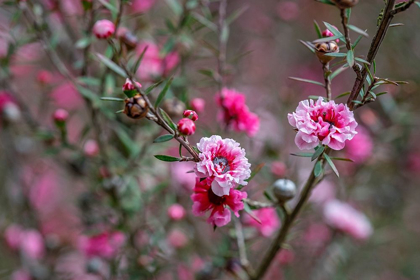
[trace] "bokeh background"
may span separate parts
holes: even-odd
[[[94,53],[108,54],[107,43],[87,34],[88,12],[83,10],[82,1],[0,1],[0,22],[1,92],[11,97],[16,107],[6,110],[1,100],[0,151],[0,230],[3,235],[0,252],[0,279],[231,279],[245,276],[238,264],[237,247],[233,223],[215,231],[203,218],[192,216],[190,197],[195,178],[189,172],[193,164],[160,162],[152,156],[158,154],[178,155],[178,146],[175,141],[152,145],[153,139],[162,134],[161,128],[144,119],[135,121],[114,112],[122,109],[122,103],[100,101],[101,96],[123,97],[121,87],[125,81],[96,61]],[[163,107],[177,123],[193,98],[205,99],[205,109],[199,113],[196,133],[188,140],[195,144],[201,137],[215,134],[235,139],[243,146],[253,167],[264,164],[263,168],[245,189],[252,200],[266,201],[264,194],[277,178],[288,178],[301,188],[312,168],[310,160],[289,155],[299,152],[294,143],[295,133],[287,121],[287,114],[294,111],[299,101],[312,96],[324,96],[323,87],[288,79],[293,76],[323,82],[322,66],[314,54],[298,41],[316,40],[315,19],[324,31],[323,20],[342,29],[338,9],[315,1],[229,0],[227,14],[243,11],[230,25],[227,47],[226,85],[246,95],[248,108],[260,117],[260,129],[254,137],[227,129],[218,118],[220,110],[214,98],[219,88],[213,78],[217,70],[218,35],[197,18],[204,17],[217,24],[218,1],[136,1],[125,7],[121,25],[131,31],[139,45],[146,42],[156,47],[160,57],[171,57],[163,62],[148,58],[141,67],[139,80],[145,89],[156,80],[173,76],[174,80]],[[376,59],[378,77],[409,83],[401,86],[385,85],[377,92],[388,91],[374,102],[356,111],[360,135],[335,156],[351,158],[354,162],[338,162],[339,179],[329,169],[288,238],[288,246],[275,260],[265,279],[366,279],[379,280],[420,279],[420,222],[419,190],[420,162],[419,133],[420,35],[418,31],[420,11],[414,4],[410,9],[396,16],[393,22],[405,25],[390,28]],[[348,203],[366,215],[372,224],[373,234],[365,240],[358,240],[330,228],[323,219],[323,204],[335,198]],[[381,0],[362,1],[352,9],[350,23],[367,30],[370,37],[362,39],[355,51],[360,58],[366,55],[377,26],[377,18],[384,4]],[[249,260],[256,267],[269,246],[273,233],[261,234],[261,227],[249,221],[243,212],[242,218]],[[94,94],[87,102],[74,85],[58,71],[46,48],[51,48],[75,78],[85,83]],[[333,97],[352,89],[356,74],[350,69],[337,76],[332,83]],[[68,143],[64,143],[51,115],[60,107],[70,112],[66,125]],[[10,225],[17,226],[14,236],[24,229],[26,243],[17,249],[10,245]],[[99,2],[94,1],[94,19],[112,18],[112,14]],[[89,251],[86,246],[92,236],[105,233],[113,237],[95,242],[101,253]],[[168,208],[175,203],[181,205],[187,213],[179,221],[168,215]],[[187,9],[192,17],[186,28],[170,30],[179,23]],[[275,212],[267,214],[267,226],[276,230],[280,225]],[[152,63],[164,63],[166,68],[150,78]],[[88,71],[82,76],[84,52],[88,47]],[[109,190],[117,190],[118,204],[108,196]],[[34,17],[43,30],[43,42],[33,22]],[[129,60],[139,54],[138,48],[126,54]],[[151,98],[156,99],[158,92],[151,92]],[[335,102],[347,102],[345,96]],[[351,31],[353,41],[359,36]]]

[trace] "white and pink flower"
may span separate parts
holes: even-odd
[[[319,143],[326,145],[335,150],[340,150],[344,148],[346,140],[350,140],[357,134],[356,130],[357,124],[352,111],[344,104],[337,104],[333,101],[324,102],[322,97],[315,102],[314,100],[305,100],[300,102],[295,112],[291,114],[288,114],[288,119],[291,126],[295,127],[298,131],[295,138],[295,142],[299,149],[314,149]]]
[[[349,204],[341,202],[337,200],[332,200],[325,205],[324,210],[324,217],[327,223],[331,226],[349,235],[358,240],[365,240],[372,234],[373,230],[371,224],[366,216],[349,205]]]
[[[240,217],[238,212],[244,208],[243,199],[247,198],[247,193],[230,188],[228,195],[217,196],[212,190],[212,178],[207,178],[203,180],[196,178],[196,184],[193,190],[195,192],[190,196],[194,203],[193,204],[192,211],[195,216],[200,216],[211,210],[211,213],[207,221],[210,224],[220,227],[229,223],[231,219],[231,213],[227,207],[228,207],[234,212],[235,216]]]
[[[197,145],[200,152],[199,156],[200,160],[196,165],[195,170],[196,175],[200,178],[204,178],[208,177],[212,178],[212,182],[211,186],[213,193],[219,196],[229,195],[230,189],[236,187],[238,184],[247,185],[247,180],[251,174],[250,166],[244,149],[240,147],[240,144],[232,139],[222,139],[219,135],[214,135],[209,138],[203,137]]]

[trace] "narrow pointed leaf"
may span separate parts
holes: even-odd
[[[313,155],[313,153],[301,153],[295,154],[297,153],[292,153],[289,155],[300,157],[312,157]]]
[[[324,84],[323,84],[319,82],[307,79],[305,79],[294,77],[289,77],[289,79],[290,79],[302,82],[310,83],[324,87]]]
[[[356,49],[355,48],[358,44],[362,38],[364,36],[360,35],[355,41],[352,45],[352,49]]]
[[[177,131],[177,128],[175,124],[169,116],[163,109],[159,108],[160,109],[159,111],[162,117],[169,126],[175,131]]]
[[[244,209],[247,214],[250,215],[251,219],[252,218],[260,224],[261,224],[261,220],[255,215],[250,207],[247,203],[244,203]]]
[[[311,158],[311,161],[313,161],[319,157],[324,151],[325,147],[323,146],[319,146],[314,153]]]
[[[319,177],[322,173],[323,171],[323,167],[321,161],[317,161],[315,165],[314,172],[315,177]]]
[[[339,39],[343,42],[345,42],[345,38],[343,34],[339,31],[332,25],[326,22],[324,22],[324,24],[327,28],[330,31],[336,36],[340,36],[340,38]]]
[[[315,53],[315,49],[313,45],[311,43],[303,41],[304,40],[300,40],[300,42],[310,50],[311,50],[311,52]]]
[[[121,98],[109,97],[101,97],[100,99],[104,101],[115,101],[122,102],[125,100]]]
[[[348,95],[352,92],[349,91],[347,92],[345,92],[341,94],[334,98],[335,99],[337,99]]]
[[[324,157],[334,172],[337,176],[338,177],[339,177],[339,173],[336,167],[330,157],[326,154],[324,154]]]
[[[136,74],[138,70],[145,53],[147,51],[148,47],[149,46],[145,46],[145,47],[142,52],[138,59],[137,60],[133,68],[132,72],[135,74]]]
[[[164,98],[173,80],[173,78],[170,78],[166,83],[164,88],[163,89],[160,93],[157,99],[155,104],[155,108],[156,108],[160,105]]]
[[[322,33],[320,28],[316,20],[314,20],[314,24],[315,30],[317,34],[318,38],[322,38]]]
[[[363,36],[368,37],[369,37],[368,33],[365,31],[353,25],[349,24],[347,24],[347,27],[357,33]]]
[[[115,63],[106,57],[98,53],[96,54],[100,61],[103,63],[110,69],[121,76],[125,78],[127,77],[124,70]]]
[[[326,53],[323,55],[327,56],[336,57],[345,57],[348,55],[345,53]]]
[[[162,135],[156,138],[153,142],[154,143],[160,143],[169,141],[173,139],[175,137],[171,134],[165,134],[167,135]]]
[[[159,86],[163,81],[162,79],[161,81],[159,81],[150,86],[146,89],[144,94],[147,95],[155,88]]]
[[[333,157],[329,157],[333,160],[337,160],[341,161],[354,162],[354,161],[348,158]]]
[[[353,67],[354,63],[354,54],[352,50],[349,50],[347,53],[347,61],[350,67]]]
[[[333,36],[331,37],[327,37],[314,40],[313,43],[319,43],[328,42],[332,41],[336,39],[340,39],[342,37],[340,36]]]
[[[176,162],[181,160],[181,158],[175,157],[164,155],[154,155],[154,157],[162,161],[169,162]]]

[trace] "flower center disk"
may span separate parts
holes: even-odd
[[[224,157],[216,157],[213,159],[213,163],[217,172],[220,174],[224,174],[230,170],[230,168],[228,160]]]

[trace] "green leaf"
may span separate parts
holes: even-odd
[[[415,4],[420,8],[420,2],[417,2],[416,0]]]
[[[389,93],[387,92],[379,92],[381,93],[377,93],[376,96],[378,96],[383,95]]]
[[[243,6],[235,11],[230,15],[226,18],[226,23],[229,25],[244,13],[249,7],[247,6]]]
[[[365,31],[353,25],[349,24],[347,24],[347,27],[357,33],[363,36],[368,37],[369,37],[368,33]]]
[[[322,33],[320,28],[316,20],[314,20],[314,24],[315,30],[317,34],[318,38],[322,38]]]
[[[214,78],[214,71],[210,69],[201,69],[197,71],[199,72],[199,73],[203,75],[207,76],[211,78]]]
[[[133,68],[132,72],[135,74],[136,74],[138,70],[145,53],[147,51],[148,47],[147,45],[143,50],[141,54],[137,60]]]
[[[79,77],[78,80],[81,84],[84,84],[90,86],[99,86],[100,84],[100,79],[95,78],[91,77],[83,76],[81,77]]]
[[[353,50],[349,50],[347,53],[347,61],[350,67],[353,67],[354,63],[354,55]]]
[[[147,95],[155,88],[160,85],[163,81],[164,80],[161,80],[157,82],[150,86],[145,90],[144,94]]]
[[[157,99],[155,104],[155,108],[156,108],[160,105],[164,98],[173,80],[172,76],[166,83],[164,88],[163,89],[160,93]]]
[[[324,154],[324,157],[334,172],[337,176],[338,177],[339,177],[339,173],[336,167],[330,157],[326,154]]]
[[[319,145],[317,149],[316,147],[316,150],[312,156],[311,159],[311,161],[314,161],[316,159],[324,152],[325,148],[325,147],[321,145],[320,147]]]
[[[229,28],[227,24],[226,24],[224,25],[223,25],[220,36],[220,40],[225,43],[225,41],[226,43],[229,37]]]
[[[192,16],[199,22],[210,29],[215,32],[217,32],[217,25],[212,22],[206,18],[201,15],[197,13],[193,13]]]
[[[337,160],[342,161],[353,162],[353,160],[347,158],[333,157],[329,157],[333,160]]]
[[[395,27],[404,26],[404,24],[402,23],[393,23],[395,24],[390,24],[389,28],[390,27]]]
[[[156,138],[153,142],[154,143],[160,143],[169,141],[173,139],[174,137],[174,135],[170,134],[165,134],[167,135],[162,135]]]
[[[98,0],[99,2],[109,10],[112,12],[117,13],[118,13],[118,9],[112,5],[110,3],[103,0]]]
[[[101,97],[100,99],[104,101],[113,101],[124,102],[124,99],[120,98],[112,97]]]
[[[91,101],[93,105],[96,109],[97,106],[99,106],[100,99],[99,98],[95,93],[88,89],[81,86],[77,86],[77,88],[80,94],[85,98]]]
[[[334,98],[335,99],[337,99],[348,95],[352,92],[349,91],[344,93],[343,93]]]
[[[357,45],[358,45],[361,40],[363,36],[361,35],[359,36],[358,37],[352,45],[352,49],[354,50]]]
[[[370,65],[371,64],[367,61],[361,58],[356,57],[354,58],[357,62],[358,61],[364,64]]]
[[[130,98],[136,95],[137,93],[138,95],[138,91],[135,89],[131,90],[125,90],[123,91],[125,95],[129,98]]]
[[[183,148],[182,144],[179,144],[179,155],[182,159],[182,146]]]
[[[125,111],[123,110],[119,110],[114,113],[118,114],[123,113]]]
[[[318,100],[321,96],[311,95],[307,97],[309,98],[308,99]]]
[[[165,121],[174,131],[174,132],[177,131],[177,127],[170,117],[163,109],[159,108],[160,109],[159,111],[162,117]]]
[[[369,91],[369,92],[372,96],[372,97],[376,99],[377,98],[376,94],[372,91]]]
[[[317,2],[325,4],[332,5],[334,6],[335,4],[329,0],[316,0]]]
[[[313,153],[301,153],[295,154],[297,153],[292,153],[289,155],[300,157],[312,157],[313,155]]]
[[[250,207],[247,203],[244,203],[244,209],[247,214],[250,215],[251,219],[252,218],[260,224],[261,224],[261,220],[256,216],[255,215]]]
[[[349,22],[351,15],[351,8],[348,8],[344,11],[346,12],[346,16]]]
[[[289,77],[289,79],[290,79],[302,82],[310,83],[324,87],[324,84],[323,84],[319,82],[307,79],[305,79],[294,77]]]
[[[338,75],[344,71],[348,69],[348,67],[343,67],[345,66],[341,67],[336,70],[330,75],[330,79],[332,80]]]
[[[177,0],[166,0],[166,1],[170,7],[171,9],[174,13],[176,15],[180,16],[182,14],[183,10],[182,6],[180,4]]]
[[[306,42],[302,40],[299,41],[310,50],[311,50],[311,52],[315,53],[315,49],[313,45],[311,45],[311,43]]]
[[[341,36],[333,36],[331,37],[326,37],[314,40],[313,43],[320,43],[333,41],[333,40],[341,38]]]
[[[332,32],[335,36],[339,36],[339,38],[342,42],[346,43],[344,35],[339,31],[332,25],[326,22],[323,22],[325,26],[326,26],[328,30]]]
[[[97,56],[101,62],[102,62],[109,68],[113,71],[118,74],[124,78],[128,78],[127,77],[124,70],[115,63],[106,57],[98,53],[96,53]]]
[[[368,77],[369,77],[371,81],[368,83],[371,84],[374,80],[374,78],[369,69],[369,65],[368,67],[366,64],[364,64],[365,68],[366,69],[368,73]]]
[[[336,57],[345,57],[348,55],[345,53],[326,53],[323,55],[327,56]]]
[[[321,161],[317,161],[314,168],[314,173],[315,177],[319,177],[322,173],[323,171],[323,167]]]
[[[83,49],[90,45],[92,42],[92,38],[90,37],[85,37],[80,39],[76,42],[75,47],[75,48],[79,49]]]
[[[181,160],[181,158],[175,157],[164,155],[154,155],[154,157],[162,161],[169,162],[177,162]]]

